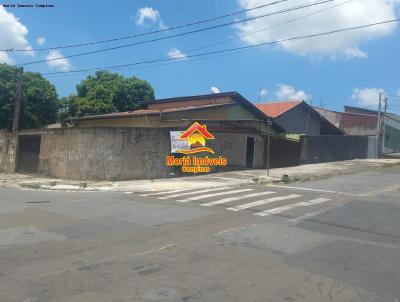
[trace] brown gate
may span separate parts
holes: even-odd
[[[38,168],[40,148],[41,136],[19,136],[19,140],[17,168],[17,172],[25,173],[34,174],[38,172]]]

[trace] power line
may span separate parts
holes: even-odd
[[[18,49],[9,48],[0,50],[4,52],[18,52],[41,51],[60,49],[79,47],[112,42],[128,39],[150,35],[161,33],[178,29],[192,26],[214,21],[225,18],[255,10],[282,3],[291,0],[279,0],[254,7],[234,12],[219,16],[188,23],[154,31],[137,34],[108,39],[90,42],[79,43],[75,44],[50,47],[42,48]]]
[[[344,28],[316,34],[312,34],[283,39],[270,42],[262,43],[258,44],[215,51],[186,56],[186,58],[200,57],[213,54],[234,52],[232,51],[250,49],[265,46],[270,46],[292,41],[310,38],[322,36],[353,30],[365,28],[380,25],[396,22],[400,22],[400,19],[393,19],[380,22],[372,23],[360,26]],[[48,73],[45,73],[42,75],[63,74],[75,73],[107,69],[134,66],[138,65],[156,63],[170,61],[180,60],[183,58],[166,58],[162,59],[156,59],[138,62],[120,65],[98,67],[78,70],[68,71],[64,71]]]
[[[55,58],[36,61],[29,62],[17,65],[19,66],[23,66],[42,63],[76,57],[99,53],[119,49],[133,46],[145,44],[162,40],[170,39],[176,37],[182,36],[214,29],[245,22],[274,15],[281,14],[287,12],[293,11],[318,5],[334,1],[336,0],[322,0],[324,1],[314,2],[300,6],[298,6],[275,12],[265,14],[258,16],[230,22],[208,27],[181,33],[162,37],[152,39],[143,41],[121,45],[103,49],[86,52],[60,57]]]
[[[289,24],[294,22],[308,17],[328,10],[341,6],[355,0],[348,0],[343,2],[336,5],[325,8],[305,15],[295,18],[286,21],[281,23],[269,26],[253,32],[247,34],[239,35],[235,37],[222,41],[210,44],[200,47],[188,50],[184,50],[183,53],[188,53],[199,50],[204,49],[218,45],[227,43],[228,42],[236,40],[244,37],[249,36],[265,31],[269,29],[278,27]]]
[[[269,29],[277,27],[291,23],[322,12],[341,6],[355,0],[348,0],[343,2],[308,14],[292,19],[288,20],[284,22],[266,27],[260,30],[255,31],[247,34],[239,35],[233,38],[214,43],[199,47],[183,51],[185,54],[199,50],[208,48],[242,38],[246,36],[254,35],[254,34],[265,31]],[[140,66],[141,68],[152,67],[171,65],[175,64],[188,63],[201,60],[220,57],[223,55],[219,55],[206,58],[198,58],[190,61],[190,62],[186,61],[182,61],[174,62],[163,64],[155,64],[147,66]],[[119,67],[111,69],[130,69],[130,67]],[[233,54],[235,54],[243,51],[238,51]],[[163,57],[157,59],[163,59]],[[44,74],[47,75],[49,74]]]

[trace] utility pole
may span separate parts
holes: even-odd
[[[23,76],[23,67],[22,67],[18,69],[18,80],[17,85],[15,102],[14,109],[13,119],[12,128],[12,132],[14,132],[18,130],[19,128],[19,122],[21,103],[22,86]]]
[[[381,148],[382,152],[383,152],[385,141],[386,137],[385,139],[386,122],[386,116],[388,105],[388,99],[386,96],[384,99],[384,112],[382,122],[382,144]]]
[[[379,158],[379,152],[380,142],[379,142],[381,131],[381,114],[382,100],[383,92],[380,92],[379,95],[378,115],[377,118],[377,126],[376,143],[376,157]]]
[[[272,124],[272,122],[269,116],[268,115],[267,125],[268,123],[267,134],[267,177],[270,177],[270,128]]]

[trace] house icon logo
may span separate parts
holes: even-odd
[[[206,147],[206,140],[213,140],[214,136],[208,131],[206,125],[202,125],[196,122],[190,126],[187,130],[180,135],[179,140],[188,140],[189,150],[179,150],[180,153],[185,154],[192,154],[202,152],[216,153],[210,148]]]

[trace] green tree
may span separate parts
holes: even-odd
[[[20,118],[20,129],[35,128],[39,128],[52,123],[56,121],[58,107],[57,104],[57,93],[55,87],[46,79],[38,73],[27,72],[23,74],[22,85],[22,92]],[[0,64],[0,128],[11,129],[17,85],[19,73],[18,68],[5,64]]]
[[[152,87],[148,82],[135,77],[126,78],[119,74],[106,71],[99,71],[93,76],[89,76],[77,85],[77,94],[74,101],[77,106],[76,115],[80,116],[116,112],[120,112],[134,110],[138,108],[138,101],[154,99],[154,91]],[[73,99],[70,95],[70,101]],[[71,116],[73,116],[73,112],[71,112]]]

